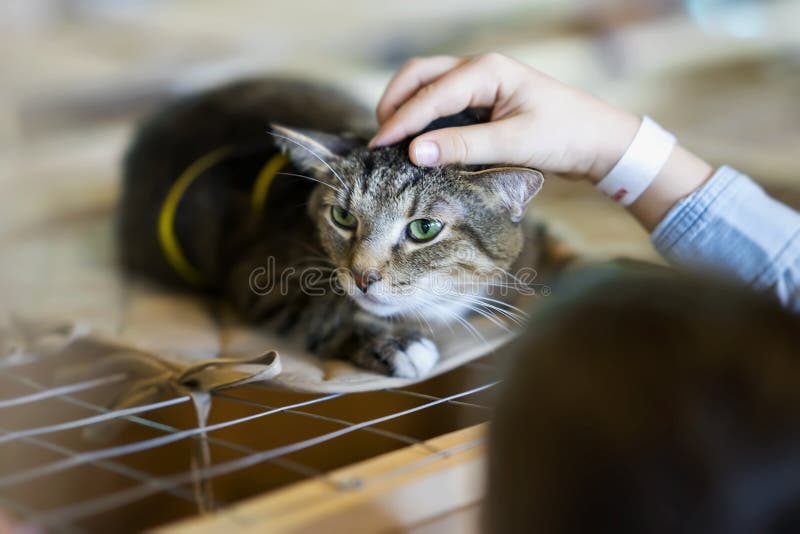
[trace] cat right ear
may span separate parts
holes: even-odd
[[[289,128],[273,123],[269,132],[275,138],[275,143],[283,153],[287,154],[292,162],[300,169],[318,174],[330,173],[329,165],[333,164],[336,160],[349,152],[357,145],[357,141],[336,135],[312,130],[298,129]]]
[[[542,173],[537,170],[521,167],[497,167],[476,171],[462,171],[463,174],[468,176],[488,191],[507,211],[512,221],[518,222],[523,218],[526,206],[530,201],[542,188],[544,181]]]

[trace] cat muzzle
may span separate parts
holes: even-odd
[[[373,270],[361,272],[354,271],[352,274],[356,285],[362,292],[366,294],[370,285],[382,279],[382,275],[378,272]]]

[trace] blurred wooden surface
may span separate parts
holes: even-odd
[[[319,480],[302,482],[276,492],[250,499],[206,517],[200,517],[158,529],[165,534],[236,533],[278,532],[346,534],[357,532],[456,532],[467,534],[479,532],[479,505],[483,491],[485,425],[479,425],[428,440],[426,445],[444,452],[432,457],[430,450],[415,445],[336,471],[330,476],[341,488]]]

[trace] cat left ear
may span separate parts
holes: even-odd
[[[329,170],[326,164],[330,164],[349,152],[359,144],[357,140],[323,132],[311,130],[289,128],[272,123],[270,133],[275,139],[275,143],[291,160],[298,168],[308,171],[324,172]]]
[[[508,212],[512,221],[518,222],[523,218],[526,206],[530,201],[542,188],[544,181],[542,173],[536,170],[522,167],[498,167],[475,171],[462,171],[467,175],[486,188],[488,192],[494,196]]]

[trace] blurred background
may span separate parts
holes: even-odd
[[[498,50],[638,113],[647,113],[676,133],[683,144],[715,164],[729,164],[749,173],[778,197],[796,205],[800,199],[800,0],[404,0],[400,2],[359,0],[227,0],[5,0],[0,3],[0,257],[0,335],[4,311],[57,321],[86,317],[95,331],[118,332],[124,323],[125,293],[115,269],[112,216],[118,192],[120,159],[135,123],[168,99],[241,77],[276,72],[321,79],[341,86],[374,107],[391,74],[411,56],[438,54],[469,55]],[[622,209],[586,185],[550,179],[532,208],[573,240],[583,253],[658,260],[644,232]]]
[[[441,54],[466,55],[501,51],[635,112],[648,114],[676,133],[683,144],[715,164],[730,164],[752,175],[772,193],[797,207],[800,193],[800,1],[694,0],[404,0],[400,2],[356,0],[275,0],[5,0],[0,3],[0,248],[0,312],[32,310],[60,319],[83,315],[93,318],[92,327],[119,327],[124,299],[112,268],[113,235],[110,222],[117,196],[120,157],[136,122],[167,99],[243,76],[277,72],[322,79],[346,88],[373,107],[391,74],[410,56]],[[645,233],[617,205],[583,185],[549,180],[533,209],[569,235],[588,254],[656,259]],[[415,431],[410,424],[399,429],[424,439],[443,433],[460,416],[436,413]],[[244,486],[238,481],[232,499],[264,491],[263,483]],[[340,465],[361,459],[359,447],[344,445]],[[2,455],[10,472],[19,469],[20,453]],[[4,398],[28,391],[0,380]],[[355,400],[339,413],[363,413],[363,404]],[[174,457],[183,470],[187,451],[177,448]],[[75,484],[66,482],[60,496],[74,492]],[[127,516],[131,522],[141,514],[132,508]],[[334,456],[329,449],[321,453],[326,462]],[[74,447],[89,447],[74,437]],[[30,426],[28,416],[16,426]]]
[[[360,0],[279,2],[259,0],[5,0],[0,6],[0,96],[0,218],[13,223],[0,225],[0,237],[13,226],[32,223],[59,211],[83,208],[89,199],[110,206],[116,193],[118,159],[135,120],[168,97],[246,75],[268,72],[287,72],[333,81],[358,94],[372,107],[392,72],[411,56],[443,53],[465,55],[497,49],[637,112],[649,114],[677,133],[683,143],[715,163],[733,164],[783,193],[794,188],[800,175],[795,164],[800,135],[800,1],[694,0],[458,0],[383,2]],[[644,235],[618,209],[580,186],[551,182],[539,203],[542,214],[555,215],[591,248],[603,253],[652,256]]]

